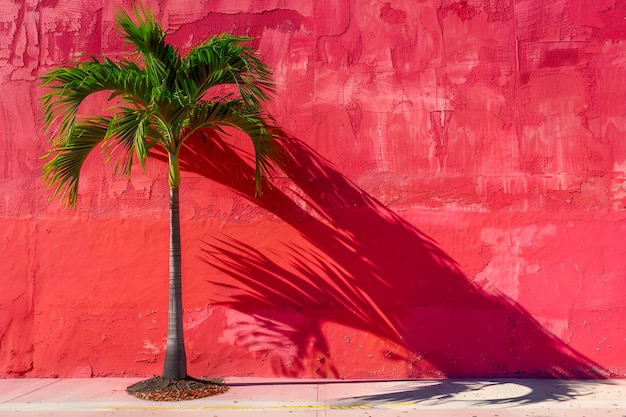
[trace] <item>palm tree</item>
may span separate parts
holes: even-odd
[[[116,22],[125,41],[136,50],[124,60],[94,59],[51,70],[42,76],[42,85],[50,90],[42,98],[42,107],[45,117],[45,129],[50,138],[51,148],[45,157],[43,181],[72,208],[77,204],[79,178],[83,164],[90,152],[100,145],[109,154],[120,155],[118,162],[123,174],[130,175],[134,155],[145,171],[145,162],[154,147],[168,155],[170,199],[170,254],[168,332],[163,376],[166,380],[187,378],[182,319],[180,222],[179,218],[180,150],[191,136],[212,129],[220,134],[226,133],[222,127],[233,127],[242,131],[251,139],[254,149],[256,192],[260,193],[262,185],[279,159],[279,146],[263,107],[274,90],[270,71],[251,47],[244,44],[252,39],[224,34],[212,38],[183,56],[165,41],[165,33],[150,9],[134,7],[135,21],[122,9],[116,15]],[[111,112],[106,115],[85,115],[79,113],[79,107],[87,97],[102,91],[110,92]],[[211,87],[229,84],[236,93],[233,97],[208,99]]]

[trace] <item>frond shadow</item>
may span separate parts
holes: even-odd
[[[240,345],[262,344],[268,349],[284,347],[293,350],[290,359],[276,367],[276,374],[290,376],[345,377],[333,360],[330,344],[325,335],[324,324],[332,322],[389,340],[390,345],[374,353],[407,366],[411,377],[496,377],[601,378],[606,374],[598,365],[581,356],[548,332],[524,309],[506,296],[488,294],[468,280],[457,263],[430,238],[360,189],[311,149],[295,138],[283,134],[281,142],[288,157],[283,167],[290,185],[272,188],[255,200],[253,182],[241,180],[252,176],[252,169],[242,156],[218,137],[194,138],[181,156],[181,167],[227,186],[291,226],[304,241],[300,244],[278,241],[275,250],[259,250],[231,237],[206,237],[203,260],[227,279],[208,279],[218,295],[214,301],[254,318],[249,331],[239,331]]]
[[[424,405],[464,404],[473,407],[503,407],[510,408],[532,404],[569,401],[585,396],[593,395],[594,390],[592,385],[580,381],[562,380],[520,379],[496,379],[492,380],[450,380],[428,381],[400,381],[395,384],[389,385],[386,391],[378,394],[341,398],[333,401],[333,405],[350,406],[410,403],[420,403]]]

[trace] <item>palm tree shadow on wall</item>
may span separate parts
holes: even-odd
[[[260,198],[254,198],[254,183],[241,178],[253,177],[253,172],[240,153],[235,152],[217,136],[193,138],[181,156],[181,168],[226,185],[287,223],[297,231],[306,244],[294,245],[276,238],[277,252],[262,251],[229,237],[206,237],[203,260],[223,273],[219,283],[213,278],[206,279],[212,285],[211,294],[222,294],[215,302],[254,318],[254,323],[235,320],[230,324],[238,345],[257,351],[277,352],[287,349],[292,354],[273,360],[274,372],[279,375],[298,376],[345,377],[339,362],[334,360],[331,346],[324,330],[325,323],[335,323],[389,340],[389,345],[369,345],[368,357],[376,356],[404,369],[408,377],[507,377],[603,378],[606,372],[550,334],[520,306],[506,296],[489,294],[472,284],[454,261],[431,239],[351,183],[329,163],[296,138],[281,134],[287,157],[284,170],[299,192],[287,196],[286,187],[267,189]],[[359,347],[354,340],[355,356]]]

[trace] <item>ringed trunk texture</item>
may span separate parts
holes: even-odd
[[[183,379],[187,377],[186,360],[183,331],[183,317],[182,296],[181,279],[182,275],[181,254],[180,224],[179,205],[179,191],[178,187],[170,187],[170,236],[169,291],[168,328],[166,351],[163,375],[164,379]]]

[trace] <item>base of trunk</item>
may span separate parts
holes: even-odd
[[[126,390],[129,394],[141,399],[155,401],[177,401],[197,399],[221,394],[227,392],[229,388],[225,385],[223,381],[215,379],[200,379],[189,377],[185,379],[168,379],[158,376],[131,385]]]

